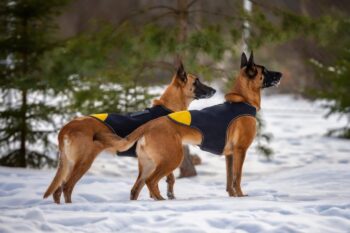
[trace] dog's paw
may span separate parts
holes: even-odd
[[[160,197],[154,198],[152,198],[156,201],[162,201],[167,200],[161,196]]]
[[[167,195],[168,199],[171,200],[176,199],[173,193],[168,192]]]
[[[227,191],[230,197],[236,197],[237,195],[235,191],[233,190],[229,190]]]

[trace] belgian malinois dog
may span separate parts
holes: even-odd
[[[173,77],[171,82],[159,99],[153,100],[153,107],[142,112],[126,116],[118,114],[96,114],[89,116],[79,117],[71,121],[60,130],[58,137],[58,145],[60,157],[59,164],[56,175],[44,195],[45,198],[52,194],[55,202],[59,205],[62,192],[64,192],[65,203],[71,203],[71,197],[74,186],[79,180],[88,170],[97,156],[103,151],[108,149],[111,145],[101,140],[99,135],[111,134],[118,138],[127,135],[118,135],[118,132],[126,133],[130,133],[139,126],[144,123],[157,117],[166,115],[172,112],[186,110],[191,102],[195,99],[209,98],[215,93],[214,89],[201,83],[198,77],[194,75],[186,73],[181,61],[176,73]],[[112,118],[117,118],[117,123],[111,127],[106,123],[111,123]],[[119,131],[119,128],[124,130]]]
[[[218,154],[225,155],[226,160],[227,182],[226,190],[230,196],[236,196],[240,197],[244,196],[241,186],[242,169],[247,150],[251,144],[256,134],[256,124],[255,113],[260,109],[261,95],[261,89],[277,85],[282,77],[280,72],[270,71],[263,66],[254,64],[253,52],[248,61],[244,52],[241,57],[241,66],[239,74],[230,92],[225,95],[226,100],[223,104],[217,105],[197,111],[186,111],[175,113],[162,117],[156,119],[143,125],[134,131],[124,139],[113,139],[105,137],[106,141],[110,140],[114,150],[121,151],[127,150],[137,141],[137,150],[139,165],[139,175],[131,191],[131,199],[136,200],[143,186],[146,183],[152,197],[156,200],[163,200],[158,187],[158,183],[161,178],[165,176],[173,176],[172,171],[179,166],[183,158],[182,144],[191,144],[198,145],[204,150]],[[174,179],[168,191],[173,192]]]

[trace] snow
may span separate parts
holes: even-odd
[[[265,120],[267,132],[273,133],[274,137],[271,145],[275,153],[272,160],[268,161],[256,152],[253,145],[249,150],[244,167],[242,190],[250,196],[239,198],[229,198],[225,190],[225,159],[202,151],[195,147],[190,149],[201,156],[204,164],[197,166],[198,176],[193,178],[177,179],[175,185],[176,200],[154,201],[149,198],[148,189],[144,188],[138,201],[129,201],[129,192],[137,175],[137,161],[132,158],[117,158],[107,154],[101,155],[95,162],[88,174],[78,183],[73,194],[73,204],[55,205],[51,199],[42,200],[42,195],[54,176],[55,170],[36,170],[0,167],[0,232],[140,232],[279,232],[350,232],[350,141],[324,136],[329,129],[340,127],[346,123],[344,119],[334,116],[327,119],[323,117],[326,111],[321,108],[322,102],[312,102],[286,95],[263,96],[261,112]],[[190,108],[200,108],[218,103],[222,100],[222,95],[218,94],[211,99],[195,102]],[[165,197],[166,184],[163,180],[159,186]]]

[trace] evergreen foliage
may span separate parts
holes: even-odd
[[[0,119],[1,125],[0,140],[1,154],[0,165],[25,167],[27,166],[36,167],[41,167],[46,164],[54,165],[55,161],[44,153],[52,147],[48,136],[53,130],[54,121],[53,123],[52,115],[60,113],[59,109],[55,103],[48,102],[46,98],[51,95],[54,88],[53,84],[44,76],[40,61],[46,52],[51,50],[57,42],[52,36],[55,26],[52,22],[59,9],[66,4],[67,0],[40,1],[42,0],[9,0],[0,2],[0,72],[1,76],[0,81],[0,92],[2,99],[0,109]]]
[[[321,45],[329,56],[328,62],[323,62],[312,59],[311,62],[315,68],[317,77],[320,85],[317,89],[308,90],[313,97],[325,99],[329,101],[325,106],[329,109],[329,114],[339,113],[346,117],[347,117],[348,122],[347,126],[341,129],[337,129],[330,131],[330,135],[335,134],[342,137],[350,138],[350,61],[350,20],[346,17],[334,17],[334,20],[330,27],[325,28],[327,31],[321,31],[322,36]]]
[[[149,104],[149,102],[153,95],[148,94],[148,89],[145,83],[148,75],[140,73],[140,65],[145,59],[144,55],[141,57],[134,53],[139,51],[133,47],[133,37],[129,25],[124,25],[118,28],[113,27],[107,23],[100,22],[99,29],[85,32],[78,36],[70,39],[47,55],[49,57],[43,61],[43,67],[47,67],[46,74],[51,80],[60,80],[61,77],[68,77],[69,89],[62,85],[62,90],[69,98],[69,102],[66,107],[66,113],[72,116],[78,113],[86,115],[101,112],[127,112],[142,108]]]

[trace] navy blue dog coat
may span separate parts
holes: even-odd
[[[169,115],[172,111],[168,109],[161,105],[157,105],[150,108],[148,108],[143,111],[132,113],[126,114],[106,113],[89,115],[99,120],[112,130],[112,132],[116,134],[121,137],[125,137],[137,128],[142,125],[149,121],[157,118],[163,116]],[[129,156],[136,157],[136,144],[128,150],[123,152],[116,153],[120,156]]]
[[[183,124],[196,129],[199,130],[202,135],[202,142],[200,148],[205,151],[220,155],[222,154],[226,143],[227,135],[227,130],[231,124],[236,119],[243,116],[249,116],[256,117],[256,111],[255,107],[243,102],[225,102],[221,104],[199,110],[183,111],[170,114],[168,116],[170,119],[178,123]]]

